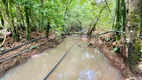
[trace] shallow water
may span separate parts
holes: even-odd
[[[80,44],[84,44],[85,42],[81,40],[79,40],[77,44],[71,49],[67,55],[63,60],[53,72],[47,79],[48,80],[122,80],[123,78],[119,70],[118,70],[109,64],[108,60],[96,49],[94,48],[85,48],[77,46]],[[64,42],[63,42],[55,48],[51,49],[45,51],[41,54],[36,55],[31,58],[26,62],[22,64],[15,67],[7,72],[4,76],[0,78],[0,80],[43,80],[46,75],[60,59],[64,54],[78,39],[78,37],[76,37],[70,36],[65,39]]]

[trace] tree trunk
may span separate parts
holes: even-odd
[[[10,13],[11,19],[10,17],[11,21],[12,31],[12,36],[15,41],[19,41],[20,40],[19,37],[18,33],[14,24],[14,20],[12,10],[12,3],[10,3],[10,7],[11,5],[10,9]]]
[[[3,21],[5,17],[5,19],[8,18],[6,21],[8,22],[11,27],[12,32],[12,36],[14,40],[19,41],[19,36],[14,25],[14,20],[12,10],[12,4],[13,6],[12,2],[9,2],[12,0],[3,0],[3,5],[4,3],[3,9],[4,7],[4,12],[2,16],[3,16]],[[7,16],[4,16],[5,15]],[[8,19],[9,19],[9,20],[8,21]],[[5,25],[5,27],[6,27],[6,26]]]
[[[44,22],[43,24],[44,21],[43,18],[44,20],[44,15],[42,11],[41,16],[41,24],[43,27]],[[43,0],[41,0],[41,11],[43,8],[43,4],[44,6]]]
[[[142,0],[140,0],[140,36],[142,40]]]
[[[29,11],[28,7],[25,6],[25,10],[26,22],[26,39],[29,40],[30,40],[30,26],[29,15]]]
[[[120,15],[121,17],[120,12],[121,14],[120,6],[121,8],[120,4],[120,0],[116,0],[116,21],[115,30],[119,31],[121,27],[120,25],[121,21],[120,23],[121,18]],[[120,38],[119,32],[118,34],[116,31],[116,40],[118,41]]]
[[[4,22],[1,11],[0,13],[1,23],[4,28]]]
[[[134,72],[134,68],[137,62],[139,61],[140,57],[138,56],[139,54],[140,46],[139,37],[137,36],[138,32],[138,28],[139,20],[138,22],[139,16],[139,9],[140,11],[139,7],[140,9],[139,4],[139,0],[127,0],[126,7],[127,5],[127,25],[125,27],[125,37],[124,37],[126,42],[126,46],[125,46],[127,51],[126,52],[124,55],[126,64],[126,68],[130,67],[128,68],[133,72]],[[128,76],[132,74],[127,74]],[[125,71],[128,72],[130,71]]]
[[[50,23],[49,20],[46,28],[46,36],[48,39],[50,28]]]
[[[125,31],[126,21],[126,1],[124,0],[122,0],[122,26],[123,26],[122,30]]]

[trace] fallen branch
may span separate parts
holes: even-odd
[[[118,33],[126,33],[122,31],[109,31],[99,34],[97,34],[90,37],[95,37],[103,35],[109,33],[117,32]]]
[[[80,35],[86,32],[88,30],[81,30],[83,31],[75,32],[68,32],[63,34],[63,35],[74,34],[80,34]]]

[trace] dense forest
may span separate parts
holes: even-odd
[[[123,63],[125,64],[125,70],[123,71],[124,75],[128,78],[134,76],[141,76],[142,74],[142,46],[142,40],[141,42],[142,36],[142,0],[0,0],[0,53],[4,52],[7,49],[9,49],[25,42],[30,41],[33,39],[45,36],[48,40],[52,34],[56,35],[56,37],[61,37],[66,35],[73,34],[85,35],[85,37],[91,39],[97,36],[97,40],[101,40],[104,44],[105,45],[115,53],[121,58],[123,59]],[[88,46],[96,44],[90,42]],[[5,54],[0,54],[0,58],[3,55]],[[137,68],[140,66],[141,70]],[[7,45],[9,41],[10,45]],[[32,45],[31,47],[36,47]],[[0,64],[2,64],[1,61]],[[10,46],[13,45],[15,46]]]

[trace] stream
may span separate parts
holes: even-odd
[[[4,76],[0,78],[0,80],[43,80],[44,78],[47,74],[54,66],[60,59],[71,46],[78,40],[78,43],[73,47],[62,61],[47,79],[48,80],[123,80],[123,76],[121,74],[119,70],[114,67],[110,65],[107,58],[100,52],[95,48],[85,48],[86,44],[81,47],[78,46],[78,45],[87,43],[77,37],[73,36],[68,36],[70,37],[65,38],[63,42],[56,47],[54,48],[43,51],[42,54],[35,55],[26,61],[26,62],[19,65],[13,68],[7,72]]]

